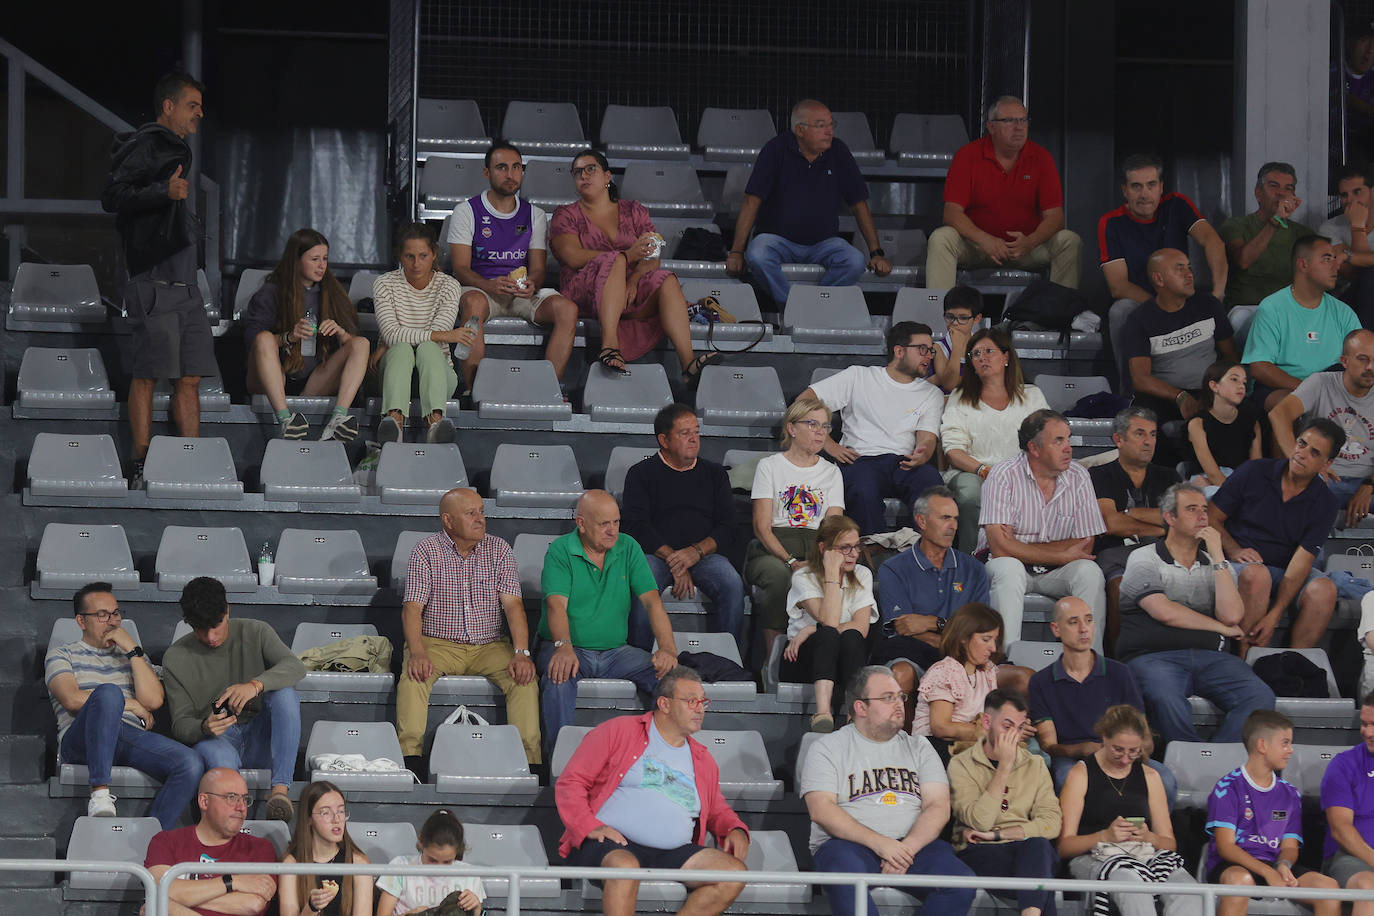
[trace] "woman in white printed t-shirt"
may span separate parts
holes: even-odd
[[[801,396],[789,406],[783,420],[782,451],[759,460],[751,489],[753,530],[756,539],[749,546],[744,568],[745,580],[756,589],[753,613],[763,635],[761,646],[763,659],[767,659],[773,644],[787,627],[788,616],[786,600],[794,572],[805,565],[805,559],[815,541],[817,528],[826,517],[841,514],[844,509],[844,487],[838,467],[820,455],[831,426],[831,412],[819,398]]]
[[[458,893],[460,908],[473,916],[479,916],[486,895],[481,879],[477,877],[441,873],[433,875],[384,875],[377,878],[376,885],[380,892],[375,916],[400,916],[425,911],[438,906],[451,894]],[[421,827],[417,844],[418,853],[398,856],[389,861],[391,865],[422,865],[447,866],[461,860],[465,850],[463,825],[448,809],[440,809],[430,816]]]
[[[858,523],[844,515],[828,517],[820,525],[805,566],[795,571],[787,598],[788,640],[781,665],[780,679],[787,682],[813,682],[818,712],[811,718],[811,731],[826,733],[834,730],[834,715],[840,707],[842,692],[835,692],[835,684],[844,684],[867,663],[869,627],[879,617],[872,589],[872,572],[857,563],[861,547]]]

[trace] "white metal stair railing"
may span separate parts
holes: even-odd
[[[170,884],[175,880],[195,874],[308,874],[331,877],[363,874],[376,876],[386,874],[402,876],[447,874],[509,879],[506,907],[507,916],[517,916],[521,912],[520,883],[521,876],[582,880],[683,881],[686,875],[694,882],[836,885],[853,885],[858,892],[853,916],[868,916],[867,892],[871,886],[911,888],[960,888],[1011,891],[1029,889],[1076,893],[1133,893],[1202,896],[1205,912],[1214,912],[1218,897],[1276,898],[1294,900],[1332,900],[1353,902],[1370,899],[1366,891],[1231,885],[1183,884],[1146,884],[1118,881],[1086,881],[1070,879],[1027,879],[973,876],[857,874],[853,873],[627,869],[587,867],[519,866],[479,867],[456,863],[450,866],[421,865],[276,863],[188,862],[172,865],[157,882],[156,895],[150,898],[146,916],[160,916],[168,910]],[[0,869],[13,862],[22,860],[0,860]]]
[[[13,871],[66,873],[77,872],[118,872],[131,875],[143,884],[146,916],[159,916],[164,910],[155,909],[160,898],[156,891],[156,883],[150,871],[141,864],[128,862],[81,862],[62,859],[10,859],[0,858],[0,873]]]

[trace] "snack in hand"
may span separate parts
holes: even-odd
[[[526,267],[522,266],[512,270],[507,277],[517,284],[523,291],[528,285],[528,272]]]
[[[660,257],[666,245],[666,241],[662,235],[656,232],[649,233],[649,239],[653,242],[653,246],[650,252],[647,256],[648,259],[656,259]]]

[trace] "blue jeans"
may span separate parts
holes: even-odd
[[[537,668],[541,674],[540,699],[544,720],[543,728],[544,760],[551,760],[559,730],[564,726],[574,724],[578,681],[582,678],[621,678],[630,680],[642,691],[652,694],[659,680],[648,652],[629,645],[606,650],[593,650],[574,647],[578,662],[578,673],[561,684],[554,684],[547,675],[549,663],[555,651],[552,641],[543,641],[539,647]]]
[[[1145,759],[1145,764],[1156,771],[1160,777],[1165,791],[1169,808],[1172,812],[1175,805],[1177,792],[1177,779],[1170,769],[1159,762],[1152,759]],[[1051,757],[1051,773],[1056,794],[1061,790],[1069,771],[1078,761],[1072,758],[1064,757]]]
[[[301,724],[298,693],[292,686],[263,694],[263,709],[249,721],[232,725],[220,737],[203,739],[194,746],[207,769],[222,767],[235,769],[271,767],[271,785],[289,785],[293,782],[297,752],[300,746]]]
[[[839,465],[843,481],[847,515],[858,524],[863,535],[889,530],[884,517],[884,498],[892,496],[902,500],[907,510],[906,518],[898,520],[898,527],[911,524],[911,512],[914,501],[920,494],[930,487],[942,484],[942,478],[935,467],[930,463],[903,470],[900,465],[906,456],[892,454],[861,457],[852,463]]]
[[[845,286],[855,284],[868,264],[862,253],[843,239],[833,237],[812,245],[795,243],[779,235],[760,232],[751,240],[746,249],[745,259],[752,273],[778,305],[785,305],[790,289],[790,283],[782,273],[781,265],[788,263],[818,264],[827,268],[818,285],[825,286]]]
[[[1196,742],[1201,740],[1194,729],[1188,696],[1195,694],[1206,698],[1222,709],[1225,717],[1212,740],[1221,743],[1240,742],[1245,719],[1256,709],[1274,709],[1275,694],[1242,659],[1219,651],[1194,649],[1154,652],[1133,657],[1128,663],[1145,701],[1148,721],[1158,729],[1166,742],[1176,740]]]
[[[87,765],[91,787],[109,785],[113,765],[132,767],[162,781],[147,815],[157,818],[164,830],[173,829],[195,794],[203,771],[201,761],[194,751],[174,739],[135,727],[122,721],[125,700],[120,688],[112,684],[101,684],[93,690],[63,736],[60,746],[61,759],[65,763]]]
[[[743,642],[743,585],[741,577],[726,557],[717,552],[703,557],[690,571],[694,585],[712,602],[714,609],[713,621],[715,632],[728,633],[733,636],[740,651],[742,659],[746,657]],[[628,644],[648,651],[652,648],[654,639],[647,612],[637,596],[632,598],[629,622]],[[646,554],[646,560],[660,590],[672,584],[673,578],[667,564],[657,556]]]
[[[960,855],[966,865],[982,877],[1054,878],[1059,869],[1059,857],[1050,841],[1042,836],[1009,842],[968,845]],[[1043,916],[1056,916],[1055,892],[1040,890],[1021,890],[1016,892],[1000,891],[994,893],[1009,896],[1014,893],[1018,910],[1039,907]]]
[[[1367,478],[1366,476],[1341,477],[1336,483],[1328,483],[1328,487],[1331,493],[1337,497],[1340,507],[1344,508],[1359,487]]]
[[[881,859],[866,846],[848,840],[831,838],[818,847],[813,856],[815,870],[819,872],[864,873],[880,873]],[[973,877],[973,871],[956,857],[950,844],[935,838],[917,853],[906,873],[910,875],[938,875]],[[937,914],[965,914],[971,906],[975,893],[972,888],[897,888],[922,900],[922,912]],[[855,911],[855,890],[852,886],[825,885],[833,916],[851,916]],[[870,891],[868,902],[868,913],[875,916],[878,912]]]

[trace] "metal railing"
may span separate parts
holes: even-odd
[[[143,883],[147,916],[154,916],[153,902],[165,898],[158,895],[156,891],[156,883],[150,871],[140,864],[128,862],[81,862],[59,859],[0,859],[0,872],[45,872],[62,873],[85,872],[112,872],[129,874]]]

